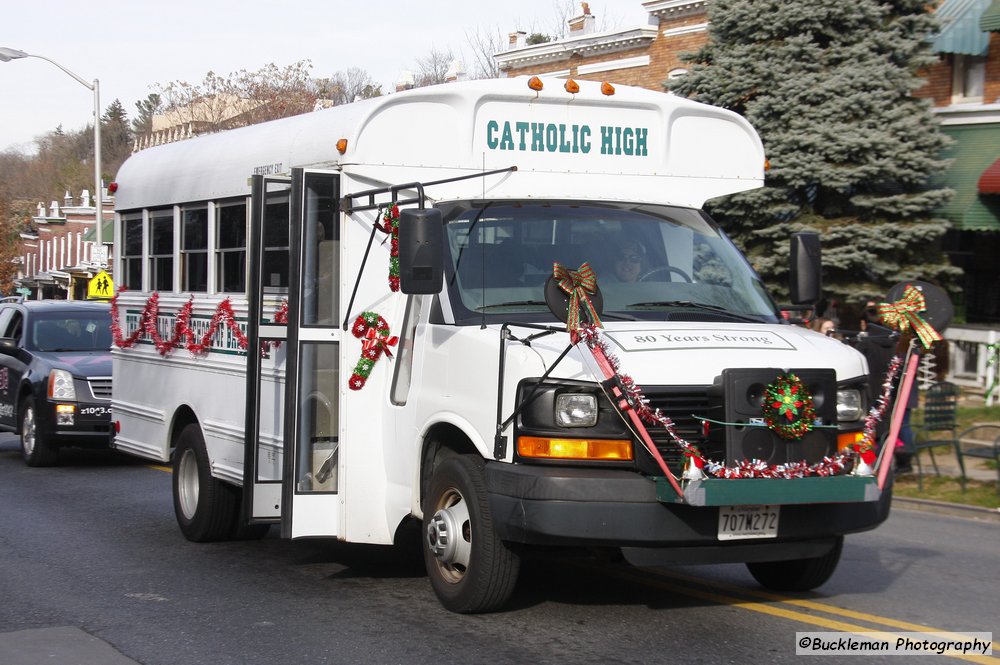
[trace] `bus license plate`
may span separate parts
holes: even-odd
[[[779,506],[759,505],[757,506],[726,506],[720,507],[719,515],[718,540],[727,540],[761,538],[776,538],[779,519]]]

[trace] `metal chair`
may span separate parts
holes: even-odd
[[[976,424],[962,432],[957,438],[954,444],[955,453],[961,470],[961,479],[962,491],[965,492],[966,488],[967,475],[964,457],[970,457],[995,461],[997,473],[997,491],[1000,495],[1000,422],[990,424]]]
[[[936,475],[940,476],[933,448],[941,445],[955,446],[957,442],[957,408],[959,388],[951,382],[943,381],[934,384],[927,390],[924,397],[923,416],[922,424],[913,426],[914,433],[918,435],[914,443],[914,455],[917,465],[919,491],[923,490],[922,478],[923,474],[920,451],[928,448]],[[921,441],[919,436],[921,432],[923,436]]]

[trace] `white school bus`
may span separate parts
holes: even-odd
[[[813,589],[834,573],[845,534],[873,528],[888,516],[891,483],[859,462],[852,448],[867,438],[866,421],[879,396],[868,395],[863,356],[836,340],[782,322],[779,311],[747,261],[701,208],[711,198],[763,186],[765,156],[757,134],[739,115],[667,94],[583,82],[574,94],[552,79],[541,86],[523,79],[449,83],[143,150],[124,163],[116,180],[116,279],[113,407],[118,450],[173,464],[174,508],[183,535],[194,541],[260,536],[274,523],[283,537],[391,544],[406,522],[422,519],[423,548],[431,585],[445,607],[463,613],[500,608],[514,589],[520,561],[541,547],[620,553],[635,566],[744,561],[762,584],[783,589]],[[816,278],[815,268],[795,273],[803,290]],[[803,241],[802,262],[817,258],[810,243]]]

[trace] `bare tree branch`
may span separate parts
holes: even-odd
[[[420,87],[444,83],[449,69],[455,58],[451,50],[439,51],[433,46],[426,56],[416,58],[417,70],[415,81],[416,87]]]
[[[491,29],[478,27],[472,32],[466,32],[467,41],[472,52],[474,70],[471,77],[477,79],[500,77],[500,68],[492,56],[504,50],[506,43],[504,36],[498,27]]]
[[[317,87],[308,75],[312,65],[306,60],[281,68],[272,63],[252,73],[242,69],[224,77],[209,71],[202,82],[193,85],[183,81],[176,81],[157,88],[163,104],[166,127],[190,125],[192,133],[206,133],[248,125],[312,111],[317,98]]]

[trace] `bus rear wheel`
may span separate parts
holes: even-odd
[[[176,519],[183,534],[188,540],[195,542],[206,542],[231,539],[239,507],[236,490],[213,477],[203,436],[198,424],[189,424],[182,431],[174,454],[173,473],[173,496]]]
[[[446,459],[435,471],[426,500],[423,521],[423,549],[426,568],[433,588],[441,603],[449,610],[460,613],[479,613],[498,610],[509,598],[516,584],[521,560],[500,540],[493,527],[480,461],[470,456],[464,455]]]
[[[828,553],[818,557],[786,561],[764,562],[748,562],[746,566],[754,578],[762,585],[773,590],[799,592],[809,591],[822,585],[832,576],[839,562],[843,546],[843,536],[838,536],[833,547]]]

